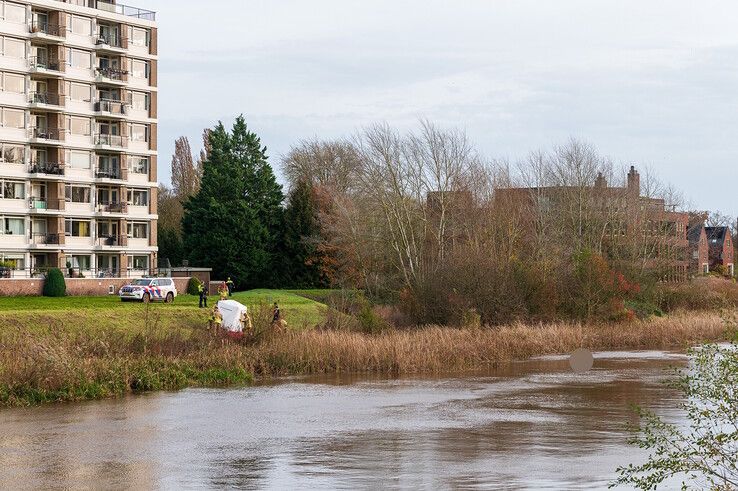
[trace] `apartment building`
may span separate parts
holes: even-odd
[[[41,274],[45,268],[58,267],[71,276],[98,277],[140,276],[157,266],[157,32],[154,12],[100,0],[0,0],[0,227],[0,273],[7,277],[31,277]]]
[[[584,231],[588,228],[602,233],[603,253],[615,261],[634,264],[658,273],[662,279],[670,281],[685,281],[688,276],[690,244],[687,233],[690,216],[686,213],[677,211],[662,199],[642,195],[640,176],[635,167],[631,165],[625,186],[610,186],[603,175],[599,174],[592,185],[582,187],[570,186],[554,186],[534,188],[503,188],[496,191],[497,202],[525,210],[528,215],[528,226],[531,231],[537,226],[537,213],[545,212],[557,215],[561,212],[576,214],[579,210],[591,222],[581,225]]]

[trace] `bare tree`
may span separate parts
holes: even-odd
[[[359,159],[355,148],[350,142],[339,140],[330,141],[304,140],[291,148],[290,152],[282,158],[282,171],[291,186],[303,179],[317,186],[328,187],[332,192],[343,193],[350,191],[354,187],[359,167]]]
[[[175,150],[171,161],[172,187],[173,192],[181,201],[197,193],[199,189],[201,177],[201,169],[195,165],[190,144],[187,137],[180,137],[175,142]]]

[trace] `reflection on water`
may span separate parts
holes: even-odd
[[[684,364],[684,357],[656,352],[598,354],[592,372],[572,374],[565,357],[549,357],[506,365],[487,373],[464,377],[387,379],[376,377],[338,376],[295,379],[235,390],[192,390],[118,400],[0,412],[0,481],[4,488],[243,488],[247,489],[312,487],[325,488],[539,488],[560,489],[605,487],[617,466],[643,458],[642,452],[627,445],[626,424],[636,422],[630,404],[643,404],[674,420],[677,394],[662,384],[665,367]]]

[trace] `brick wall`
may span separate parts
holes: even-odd
[[[114,290],[117,295],[119,289],[131,280],[127,279],[105,278],[106,279],[86,278],[79,278],[72,279],[66,279],[67,295],[72,296],[103,296],[108,295],[109,286],[114,286]],[[0,297],[17,296],[38,296],[42,295],[44,280],[40,279],[0,279]],[[174,278],[175,285],[179,294],[185,294],[189,277],[186,278]]]

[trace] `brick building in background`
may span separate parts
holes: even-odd
[[[632,257],[633,261],[642,261],[647,269],[661,269],[663,279],[679,281],[686,280],[689,266],[689,244],[687,233],[689,218],[688,214],[668,208],[664,199],[641,196],[640,176],[635,167],[630,166],[625,187],[610,186],[604,176],[599,174],[593,185],[584,188],[569,186],[556,186],[529,188],[506,188],[497,190],[496,199],[508,203],[517,203],[539,212],[548,208],[555,209],[556,204],[575,196],[583,196],[600,220],[607,223],[597,223],[607,230],[606,248],[613,252],[627,243],[629,239],[637,241],[646,236],[650,250],[647,257]],[[533,220],[530,226],[535,226]]]
[[[689,273],[693,275],[708,274],[710,270],[709,251],[708,240],[703,220],[690,226],[688,230],[688,236],[691,254],[690,255]]]
[[[136,276],[148,273],[157,264],[157,29],[153,12],[100,0],[29,0],[1,2],[0,41],[0,170],[0,259],[11,276],[19,278],[33,276],[46,267],[57,267],[74,276]]]
[[[730,276],[734,276],[734,252],[733,241],[730,228],[726,226],[720,226],[716,227],[705,227],[705,231],[709,252],[709,258],[710,270],[723,269],[725,274]]]

